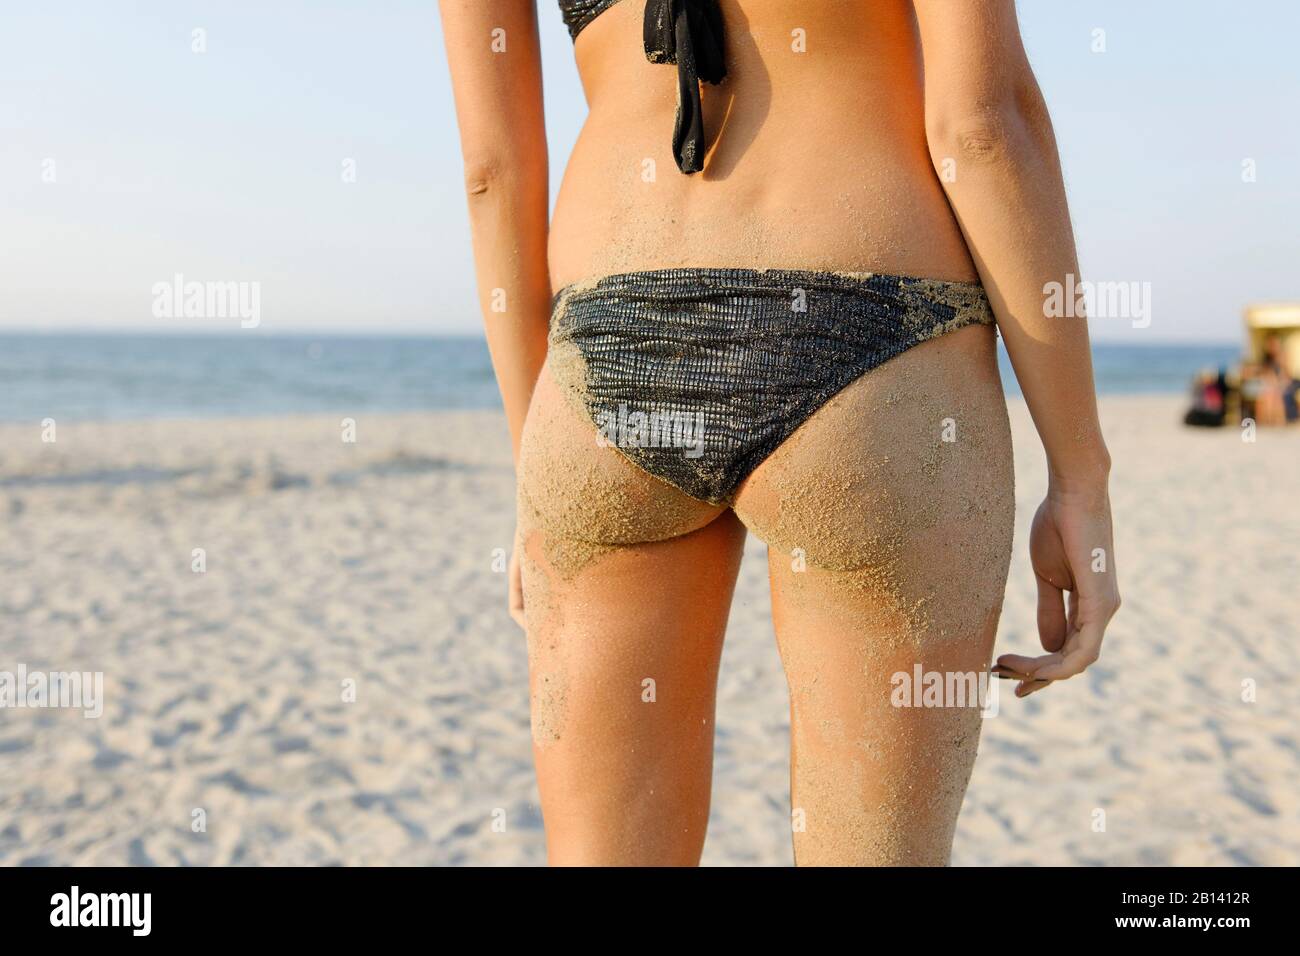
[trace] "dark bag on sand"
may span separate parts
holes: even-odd
[[[1197,426],[1218,427],[1224,425],[1224,413],[1220,411],[1216,412],[1198,408],[1192,408],[1185,414],[1184,424],[1191,426]]]

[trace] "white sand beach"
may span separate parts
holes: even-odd
[[[104,672],[103,716],[93,720],[72,709],[0,709],[0,864],[542,864],[545,848],[531,764],[524,639],[505,613],[505,574],[493,571],[493,550],[509,548],[513,523],[512,471],[503,418],[491,412],[358,417],[355,443],[342,442],[339,417],[58,425],[55,443],[43,443],[40,425],[0,425],[0,670]],[[1082,677],[1020,702],[1003,692],[998,716],[988,718],[954,848],[954,865],[1300,864],[1300,430],[1264,431],[1249,444],[1234,430],[1191,430],[1180,425],[1181,398],[1103,397],[1102,416],[1115,464],[1113,490],[1123,608],[1110,630],[1103,659]],[[713,806],[704,864],[790,865],[787,696],[770,624],[762,544],[751,538],[731,620],[719,696]],[[1026,531],[1047,479],[1024,404],[1013,401],[1018,497],[1017,543],[997,651],[1033,652],[1038,646]],[[194,549],[203,549],[206,570],[193,571]]]

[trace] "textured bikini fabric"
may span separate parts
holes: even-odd
[[[643,21],[643,45],[646,58],[653,63],[675,64],[677,68],[677,104],[672,143],[675,162],[682,173],[690,174],[702,170],[707,141],[704,129],[700,82],[718,84],[726,77],[723,20],[716,0],[646,0]],[[573,40],[590,23],[618,0],[560,0],[560,8]]]
[[[569,30],[571,37],[576,40],[577,36],[585,27],[605,10],[620,0],[559,0],[559,6],[564,20]]]
[[[727,504],[750,473],[830,398],[864,374],[926,339],[975,323],[990,324],[994,318],[981,285],[883,275],[766,270],[690,268],[629,273],[565,287],[555,297],[549,335],[552,349],[575,348],[583,363],[578,395],[601,435],[638,466],[693,497],[714,504]]]

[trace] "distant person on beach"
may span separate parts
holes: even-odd
[[[1226,419],[1227,374],[1225,368],[1221,367],[1216,374],[1204,370],[1194,378],[1192,385],[1192,405],[1184,419],[1185,424],[1197,426],[1222,426]]]
[[[1086,317],[1047,315],[1045,289],[1073,287],[1079,268],[1050,117],[1021,44],[1014,0],[812,0],[797,6],[765,0],[560,0],[590,108],[550,220],[537,13],[532,0],[442,0],[441,10],[460,128],[480,299],[513,442],[518,492],[510,609],[527,631],[534,753],[551,864],[698,864],[709,816],[715,694],[723,637],[747,531],[767,542],[774,623],[790,691],[792,831],[797,864],[946,864],[980,736],[980,704],[961,687],[986,687],[1011,553],[1015,511],[1010,430],[994,346],[999,328],[1042,442],[1051,478],[1029,534],[1043,656],[1003,655],[994,669],[1023,696],[1079,674],[1098,658],[1106,626],[1119,605],[1108,490],[1110,460],[1097,417]]]
[[[1272,333],[1265,342],[1265,356],[1257,375],[1257,390],[1254,403],[1256,421],[1261,425],[1279,425],[1297,421],[1297,383],[1288,366],[1280,337]]]

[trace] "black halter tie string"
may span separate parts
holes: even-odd
[[[706,144],[703,126],[700,81],[718,84],[725,78],[723,21],[716,0],[646,0],[643,35],[646,58],[653,63],[677,64],[678,86],[677,108],[672,145],[678,169],[688,175],[702,170]]]

